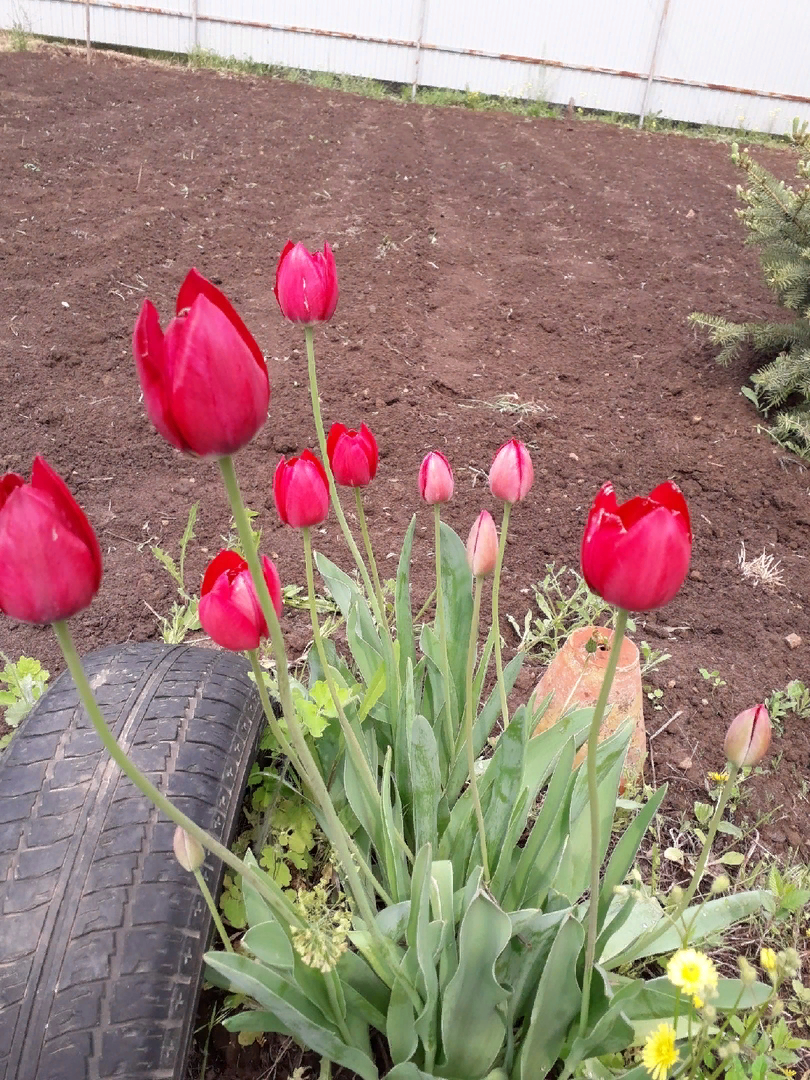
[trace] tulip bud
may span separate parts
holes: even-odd
[[[261,350],[224,294],[192,268],[182,285],[176,301],[176,315],[163,333],[157,312],[151,301],[145,299],[133,332],[133,351],[147,415],[160,434],[176,449],[201,456],[228,456],[246,445],[265,423],[270,396],[269,376]]]
[[[530,455],[524,443],[513,438],[503,445],[496,454],[489,472],[489,484],[492,495],[506,502],[513,503],[523,499],[531,488],[533,481],[533,467]]]
[[[205,859],[205,852],[202,846],[181,827],[177,825],[173,838],[173,846],[175,857],[183,869],[189,872],[193,872],[201,867]]]
[[[102,556],[94,531],[64,482],[42,458],[38,456],[33,461],[30,484],[26,484],[21,476],[11,472],[0,478],[0,610],[11,618],[32,623],[44,623],[67,619],[89,605],[100,587],[102,575]]]
[[[675,484],[667,482],[655,488],[648,496],[635,498],[618,505],[613,486],[607,482],[599,491],[589,513],[581,547],[581,566],[587,586],[609,603],[628,610],[650,610],[668,604],[679,590],[687,574],[691,554],[692,536],[688,511],[684,497]]]
[[[739,767],[757,764],[763,758],[769,747],[771,739],[772,727],[768,712],[764,704],[759,704],[739,714],[731,723],[725,736],[724,751],[728,760]]]
[[[482,510],[471,529],[466,548],[468,565],[474,577],[483,577],[492,574],[496,565],[498,550],[498,538],[494,520],[488,511]]]
[[[310,253],[304,245],[288,242],[281,254],[277,268],[274,291],[282,313],[290,321],[305,325],[328,321],[334,313],[338,302],[339,292],[335,261],[331,248],[326,243],[323,252]]]
[[[273,485],[274,499],[281,521],[295,528],[304,528],[322,523],[328,515],[330,497],[328,479],[322,463],[308,448],[299,455],[288,460],[281,459],[274,474]]]
[[[376,473],[379,459],[377,443],[372,433],[366,425],[362,424],[359,431],[350,430],[341,424],[333,424],[327,439],[327,455],[336,483],[341,486],[360,487],[368,485]]]
[[[233,651],[257,650],[262,639],[268,636],[268,629],[247,563],[237,551],[223,550],[211,562],[206,570],[201,587],[198,614],[201,626],[211,639],[223,648]],[[262,556],[261,561],[263,574],[276,614],[280,615],[282,606],[281,583],[277,569],[269,558]]]
[[[433,504],[447,502],[452,498],[454,487],[453,473],[447,459],[440,451],[432,451],[423,459],[419,473],[419,488],[421,497],[429,504]]]

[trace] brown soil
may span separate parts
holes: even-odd
[[[415,478],[423,454],[438,447],[453,461],[458,491],[445,516],[464,538],[481,506],[497,512],[482,476],[499,444],[515,434],[532,447],[537,480],[529,496],[512,515],[501,608],[522,623],[530,587],[550,562],[575,568],[586,509],[601,483],[611,478],[624,498],[673,478],[688,496],[695,534],[693,571],[671,606],[639,621],[637,635],[673,657],[649,679],[664,695],[646,716],[652,741],[655,781],[668,781],[673,814],[705,796],[707,772],[721,767],[724,728],[735,714],[795,678],[808,680],[810,479],[803,466],[757,430],[757,415],[738,391],[753,369],[742,362],[724,371],[685,320],[696,309],[743,319],[780,316],[734,214],[738,176],[725,145],[587,123],[381,102],[274,80],[182,70],[96,53],[91,66],[65,48],[34,53],[0,54],[0,265],[0,357],[4,401],[0,467],[28,473],[33,455],[41,452],[68,482],[98,531],[105,557],[105,581],[93,606],[73,621],[82,650],[158,634],[151,608],[167,614],[175,589],[148,549],[154,543],[175,553],[192,500],[202,500],[196,539],[188,556],[189,581],[196,582],[229,522],[215,464],[178,456],[152,429],[144,415],[130,350],[131,329],[145,294],[167,319],[180,281],[192,265],[224,287],[269,358],[274,386],[269,423],[236,461],[246,500],[261,513],[265,550],[277,559],[284,583],[304,580],[300,537],[277,522],[270,483],[277,458],[314,443],[301,334],[280,317],[272,292],[276,259],[287,238],[335,248],[342,289],[338,313],[316,336],[324,419],[371,426],[381,446],[381,467],[365,503],[379,559],[389,574],[411,514],[419,513],[414,569],[416,596],[424,599],[432,581],[431,516],[418,506]],[[763,768],[744,785],[751,858],[795,849],[806,861],[810,722],[790,715]],[[31,654],[55,672],[62,666],[51,631],[0,620],[0,646],[8,655]],[[736,567],[743,540],[750,558],[765,550],[781,559],[785,588],[754,587]],[[486,406],[504,392],[545,407],[524,419]],[[293,656],[309,639],[304,614],[290,611],[283,620]],[[786,179],[793,174],[794,155],[773,149],[756,155]],[[346,564],[334,519],[330,519],[318,546]],[[530,656],[519,689],[526,697],[542,670]],[[697,671],[717,670],[726,684],[714,689]],[[517,639],[504,617],[503,632],[511,648]],[[794,651],[784,639],[793,632],[804,640]]]

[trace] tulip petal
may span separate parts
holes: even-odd
[[[160,326],[158,313],[152,302],[145,299],[133,331],[133,351],[138,377],[142,388],[145,408],[149,420],[166,441],[180,451],[188,452],[190,448],[173,418],[169,401],[171,390],[172,373],[169,367],[164,345],[164,337]]]
[[[248,348],[261,369],[266,372],[266,362],[258,345],[238,313],[224,293],[195,269],[191,268],[179,290],[176,305],[176,314],[180,315],[185,310],[190,310],[198,296],[203,295],[220,310]]]
[[[198,613],[201,625],[210,638],[224,648],[233,651],[251,650],[258,648],[261,639],[259,629],[255,620],[251,618],[233,601],[231,585],[226,575],[221,575],[210,591],[200,599]]]
[[[31,477],[31,487],[48,495],[55,511],[64,524],[83,544],[88,550],[94,567],[93,592],[97,591],[101,583],[103,568],[101,549],[95,533],[86,516],[73,497],[64,481],[41,456],[37,455],[33,461]]]
[[[248,564],[238,552],[228,549],[222,549],[209,564],[204,575],[201,587],[201,597],[210,592],[218,578],[222,575],[226,575],[231,582],[237,575],[247,569]]]
[[[644,610],[664,606],[677,594],[688,570],[691,551],[683,522],[660,505],[638,520],[629,530],[620,532],[613,525],[613,521],[605,516],[605,523],[592,543],[596,546],[590,555],[599,563],[600,569],[597,591],[610,603],[632,610]]]

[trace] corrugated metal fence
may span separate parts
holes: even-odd
[[[387,4],[376,0],[341,0],[327,5],[320,0],[151,0],[145,3],[107,0],[0,0],[0,27],[20,26],[32,33],[84,41],[88,33],[93,42],[185,53],[196,47],[269,64],[369,77],[393,82],[464,89],[586,107],[781,133],[789,129],[793,118],[810,119],[810,66],[807,62],[807,43],[810,39],[810,3],[806,0],[571,0],[566,4],[545,0],[407,0]]]

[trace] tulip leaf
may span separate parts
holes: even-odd
[[[603,928],[608,909],[614,894],[614,889],[622,884],[634,861],[637,852],[649,824],[666,794],[668,785],[664,785],[655,792],[630,824],[624,830],[613,851],[605,871],[600,895],[598,928]]]
[[[347,640],[353,656],[367,685],[371,684],[381,661],[382,647],[367,601],[352,579],[321,553],[315,552],[315,563],[332,597],[346,620]]]
[[[385,1031],[385,1016],[387,1012],[390,998],[390,989],[374,972],[368,963],[357,953],[351,950],[347,950],[342,953],[337,966],[337,970],[346,995],[350,1013],[353,1006],[361,1011],[366,1022],[380,1031]]]
[[[428,1074],[419,1069],[413,1061],[403,1061],[392,1068],[386,1075],[384,1080],[435,1080],[434,1074]]]
[[[246,948],[258,959],[268,966],[285,969],[292,969],[294,965],[294,958],[293,949],[289,939],[279,923],[275,919],[252,926],[243,936],[242,945]]]
[[[521,790],[526,742],[526,709],[522,706],[515,714],[507,728],[500,735],[495,750],[484,775],[486,782],[485,788],[487,796],[484,820],[488,852],[493,860],[502,849],[504,838],[513,809]],[[474,844],[473,858],[480,858],[480,852]]]
[[[381,790],[381,817],[380,846],[382,858],[387,871],[388,889],[396,902],[410,896],[410,881],[403,846],[401,805],[391,775],[392,752],[389,746],[384,760]],[[395,798],[390,795],[393,789]]]
[[[441,793],[437,742],[432,729],[423,715],[415,714],[408,730],[408,758],[410,778],[411,812],[413,821],[414,846],[417,851],[427,844],[438,846],[437,823],[437,812]]]
[[[415,1053],[418,1047],[419,1041],[415,1025],[415,1013],[413,1004],[405,989],[403,978],[398,976],[392,988],[385,1029],[390,1055],[395,1064],[407,1062]]]
[[[397,571],[395,586],[394,606],[397,640],[399,644],[399,661],[401,678],[404,679],[408,661],[415,667],[417,662],[414,644],[412,607],[410,591],[410,564],[413,539],[417,515],[413,515],[404,538]]]
[[[220,1021],[225,1029],[231,1032],[275,1033],[285,1036],[290,1036],[291,1032],[283,1025],[273,1013],[265,1010],[247,1009],[240,1013],[225,1017]]]
[[[231,953],[209,952],[205,958],[207,965],[227,977],[233,989],[251,996],[262,1006],[273,1014],[297,1040],[320,1055],[357,1073],[365,1080],[378,1080],[377,1068],[368,1054],[344,1042],[322,1014],[304,994],[272,970],[247,957]]]
[[[441,1075],[449,1077],[482,1077],[492,1066],[505,1040],[505,1004],[509,995],[496,979],[494,973],[495,963],[511,937],[511,920],[479,886],[464,911],[459,930],[459,953],[458,968],[444,991],[441,1022],[442,1042],[444,1054],[440,1069]]]
[[[360,780],[357,773],[357,769],[351,755],[346,753],[344,757],[343,774],[344,789],[348,803],[355,816],[373,844],[378,847],[381,842],[381,832],[382,826],[380,806],[372,802],[371,794]]]
[[[580,1062],[589,1057],[598,1057],[623,1050],[633,1043],[634,1030],[624,1014],[627,1004],[640,993],[641,983],[637,979],[627,987],[624,996],[613,996],[606,973],[597,964],[593,970],[593,976],[588,1020],[589,1028],[583,1036],[575,1035],[566,1050],[564,1077],[571,1076]]]
[[[762,910],[771,915],[775,909],[774,895],[768,890],[753,890],[734,894],[703,902],[688,908],[683,915],[651,942],[645,945],[644,937],[610,958],[608,966],[613,969],[637,959],[673,951],[687,943],[692,946],[718,934],[734,923]]]
[[[585,932],[581,924],[573,917],[567,916],[559,928],[538,984],[528,1028],[520,1052],[517,1075],[519,1080],[543,1080],[554,1065],[561,1051],[569,1026],[580,1010],[581,992],[576,976],[577,963],[585,938]]]
[[[588,806],[586,762],[577,771],[569,819],[569,838],[554,883],[555,890],[572,900],[578,899],[590,881],[591,838],[591,826]],[[601,861],[609,844],[614,815],[616,797],[625,757],[632,733],[632,724],[623,724],[618,732],[598,745],[596,766],[599,801],[599,853]]]
[[[455,532],[446,523],[440,522],[442,586],[445,625],[447,629],[447,657],[460,714],[465,695],[467,654],[472,623],[472,575],[468,565],[465,546]]]
[[[507,1019],[507,1030],[511,1029],[532,1007],[538,982],[561,923],[570,914],[570,909],[549,913],[524,909],[511,915],[512,927],[512,936],[507,947],[501,955],[496,972],[499,981],[511,987]]]

